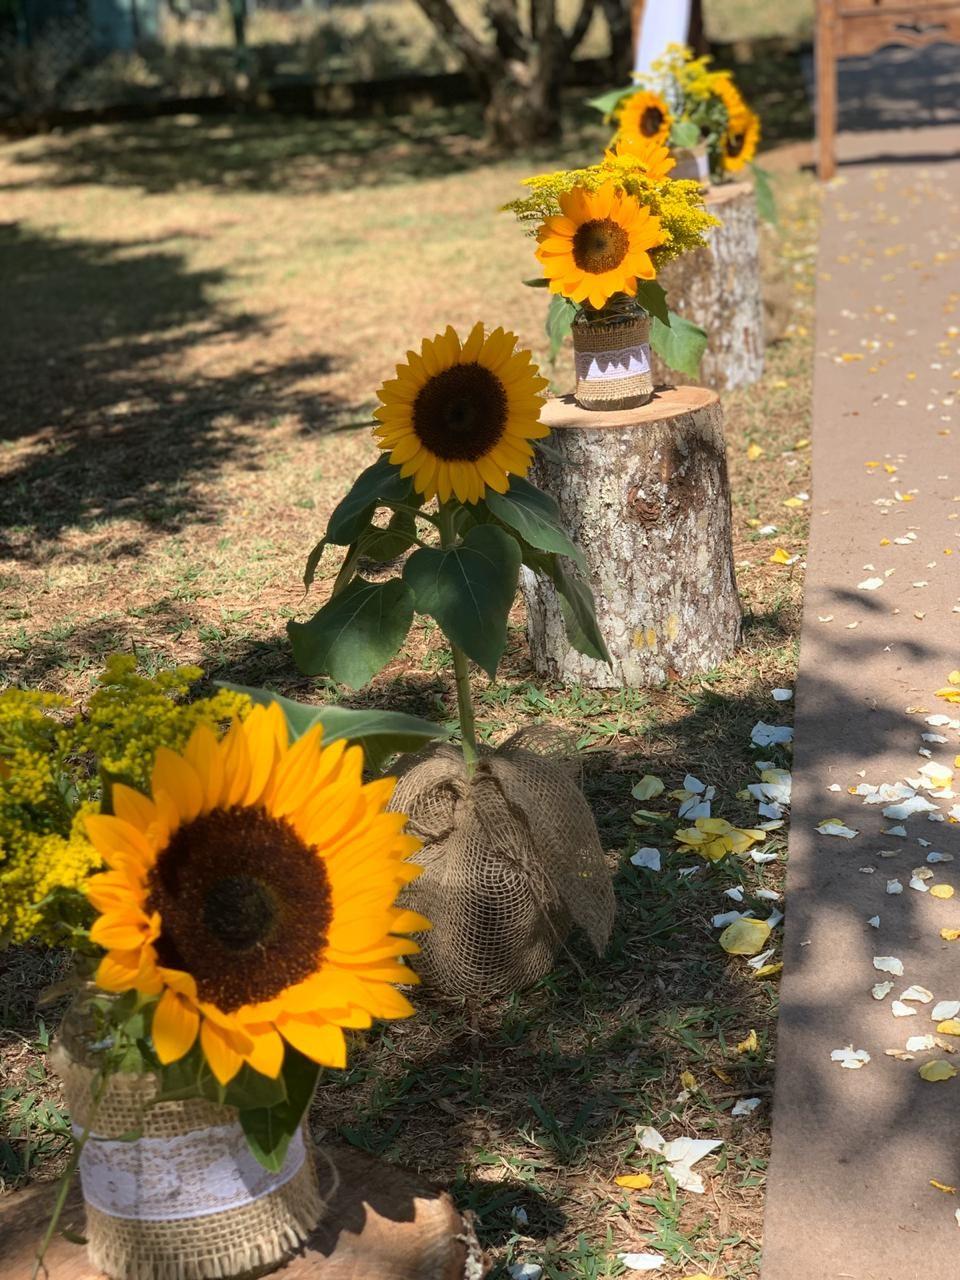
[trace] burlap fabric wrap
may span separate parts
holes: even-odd
[[[580,926],[601,955],[610,937],[615,911],[612,883],[590,809],[579,786],[579,766],[568,757],[568,740],[552,731],[527,730],[515,735],[494,751],[483,754],[472,779],[468,779],[461,751],[447,744],[405,759],[392,772],[400,775],[390,808],[409,814],[408,830],[425,842],[413,859],[426,869],[404,892],[403,904],[428,916],[434,927],[421,937],[422,952],[411,961],[424,980],[447,994],[481,997],[524,988],[548,973],[571,926]]]
[[[654,396],[649,341],[650,320],[648,315],[636,308],[630,299],[618,299],[590,317],[581,312],[573,322],[572,331],[576,377],[576,401],[585,409],[604,410],[627,409],[647,403]]]
[[[75,1134],[91,1123],[91,1137],[84,1149],[80,1169],[85,1204],[87,1252],[93,1266],[115,1280],[214,1280],[261,1275],[273,1269],[300,1247],[320,1220],[323,1208],[309,1136],[298,1134],[278,1175],[262,1169],[238,1140],[237,1111],[198,1099],[149,1105],[159,1086],[155,1075],[112,1074],[97,1110],[92,1114],[95,1070],[84,1058],[83,1043],[64,1028],[54,1048],[51,1063],[61,1079]]]

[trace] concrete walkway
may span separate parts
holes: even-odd
[[[824,193],[819,265],[813,447],[813,512],[798,686],[792,823],[772,1157],[765,1225],[763,1280],[945,1280],[960,1274],[960,1193],[936,1189],[930,1180],[960,1189],[960,1076],[937,1083],[919,1078],[918,1068],[937,1058],[960,1064],[960,1039],[940,1034],[943,1045],[898,1060],[909,1037],[936,1035],[935,1003],[960,998],[960,941],[943,941],[940,928],[960,928],[960,822],[960,765],[956,766],[955,797],[920,789],[940,822],[921,811],[899,821],[848,788],[901,783],[930,762],[953,767],[960,747],[958,728],[926,721],[937,713],[960,721],[960,707],[934,697],[960,658],[960,128],[951,127],[840,138],[841,175]],[[913,984],[929,990],[933,1000],[903,1002],[915,1014],[894,1017],[893,1004]],[[918,886],[948,885],[958,893],[946,899],[910,886],[913,868],[935,873]],[[830,1054],[850,1046],[871,1056],[859,1069],[844,1069]],[[859,834],[849,839],[817,833],[820,822],[837,818]],[[902,977],[875,969],[875,955],[902,960]],[[893,987],[879,1000],[870,994],[874,984],[890,980]],[[927,863],[932,852],[957,859]]]

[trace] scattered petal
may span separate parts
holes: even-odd
[[[894,985],[892,981],[886,981],[884,982],[875,984],[872,988],[872,995],[875,1000],[882,1000],[892,989]]]
[[[637,867],[656,872],[661,871],[661,854],[659,849],[653,848],[641,848],[632,855],[630,859],[631,864]]]
[[[955,891],[953,886],[943,883],[939,883],[930,887],[929,892],[932,897],[940,899],[948,899],[954,896]]]
[[[902,962],[899,958],[892,956],[873,956],[873,967],[877,970],[881,972],[889,973],[895,976],[902,976],[904,971]]]
[[[663,793],[665,785],[661,779],[653,775],[645,775],[631,790],[632,797],[639,801],[645,801],[656,797]]]
[[[739,1099],[735,1104],[731,1112],[732,1117],[738,1118],[749,1115],[761,1105],[761,1098],[757,1097]]]
[[[937,1082],[951,1079],[958,1074],[957,1069],[943,1059],[937,1059],[929,1062],[920,1067],[918,1073],[923,1080],[930,1082]]]
[[[755,955],[762,950],[771,932],[771,926],[764,921],[753,919],[739,919],[727,927],[721,935],[719,941],[722,948],[729,954],[750,956]]]
[[[643,1173],[638,1174],[624,1175],[615,1178],[615,1184],[626,1189],[637,1190],[646,1189],[652,1185],[652,1178],[649,1174]]]
[[[869,1053],[865,1050],[854,1050],[851,1045],[841,1049],[836,1049],[831,1052],[831,1060],[840,1063],[842,1067],[849,1069],[859,1069],[871,1060]]]

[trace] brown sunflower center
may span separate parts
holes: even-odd
[[[453,366],[431,377],[419,391],[413,405],[413,428],[421,443],[435,455],[445,461],[476,461],[494,448],[504,433],[508,416],[507,390],[495,373],[477,363],[466,363]]]
[[[740,155],[745,145],[746,133],[728,134],[727,147],[727,152],[730,157],[735,158]]]
[[[235,806],[212,811],[180,827],[160,854],[148,878],[147,911],[160,914],[161,932],[155,944],[159,965],[188,972],[196,979],[199,999],[230,1013],[245,1004],[267,1000],[318,970],[332,916],[331,890],[323,862],[286,821],[253,807]]]
[[[639,122],[640,132],[646,137],[654,137],[660,132],[664,122],[664,113],[658,106],[649,106],[643,111]]]
[[[628,233],[617,223],[610,218],[592,220],[584,223],[578,228],[573,238],[573,258],[578,268],[591,274],[601,274],[614,269],[624,260],[629,247]]]

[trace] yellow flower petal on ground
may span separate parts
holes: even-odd
[[[752,1029],[744,1039],[736,1045],[736,1053],[741,1054],[752,1052],[756,1052],[758,1048],[758,1040],[756,1031]]]
[[[749,461],[754,461],[759,460],[764,455],[765,451],[762,447],[757,444],[752,442],[748,447],[746,453]]]
[[[939,1033],[954,1036],[960,1036],[960,1020],[952,1018],[941,1021],[937,1024],[936,1031]]]
[[[918,1073],[923,1080],[930,1082],[939,1082],[951,1079],[958,1074],[957,1069],[945,1060],[939,1059],[925,1063],[919,1068]]]
[[[955,941],[960,940],[960,929],[954,928],[941,928],[940,933],[940,937],[946,941]]]
[[[941,899],[948,899],[954,896],[955,891],[953,886],[945,883],[940,883],[932,886],[929,890],[930,896]]]
[[[762,966],[754,971],[753,975],[755,979],[774,975],[783,970],[783,961]]]
[[[395,907],[396,895],[421,869],[407,861],[420,843],[404,833],[405,817],[384,810],[395,786],[392,780],[363,783],[361,749],[338,743],[324,749],[319,728],[290,744],[281,711],[274,705],[256,708],[220,740],[207,728],[194,731],[181,757],[170,751],[157,761],[153,777],[158,790],[151,800],[125,799],[125,819],[98,814],[91,831],[117,868],[90,878],[90,900],[98,911],[90,937],[107,951],[96,972],[104,989],[160,996],[153,1021],[155,1046],[162,1061],[177,1061],[197,1040],[216,1078],[226,1084],[244,1063],[273,1078],[282,1070],[285,1040],[330,1066],[346,1063],[342,1026],[367,1027],[374,1017],[406,1018],[414,1009],[392,983],[414,984],[419,979],[401,960],[419,949],[406,934],[429,926],[423,917]]]
[[[750,956],[760,954],[769,938],[772,929],[765,921],[747,918],[735,921],[722,932],[719,939],[720,946],[729,954]]]
[[[615,1184],[626,1189],[637,1190],[646,1189],[652,1185],[652,1178],[649,1174],[643,1173],[638,1174],[622,1175],[615,1178]]]
[[[792,558],[789,552],[782,548],[777,548],[769,558],[771,563],[786,565],[791,563]]]
[[[407,389],[403,399],[396,398],[387,382],[378,392],[381,404],[374,414],[380,424],[373,430],[379,445],[425,498],[446,501],[455,493],[459,502],[471,504],[481,500],[487,486],[505,493],[509,474],[526,476],[532,457],[527,441],[545,436],[549,431],[539,421],[545,382],[527,350],[516,350],[516,336],[500,327],[485,337],[482,324],[477,324],[462,345],[452,329],[422,343],[427,357],[418,365],[397,366]]]
[[[947,1194],[957,1194],[957,1187],[942,1183],[934,1179],[930,1179],[929,1184],[935,1189]]]
[[[177,1061],[189,1052],[196,1040],[200,1024],[200,1016],[196,1008],[181,996],[168,988],[163,993],[154,1012],[151,1034],[155,1050],[160,1061],[164,1065]]]

